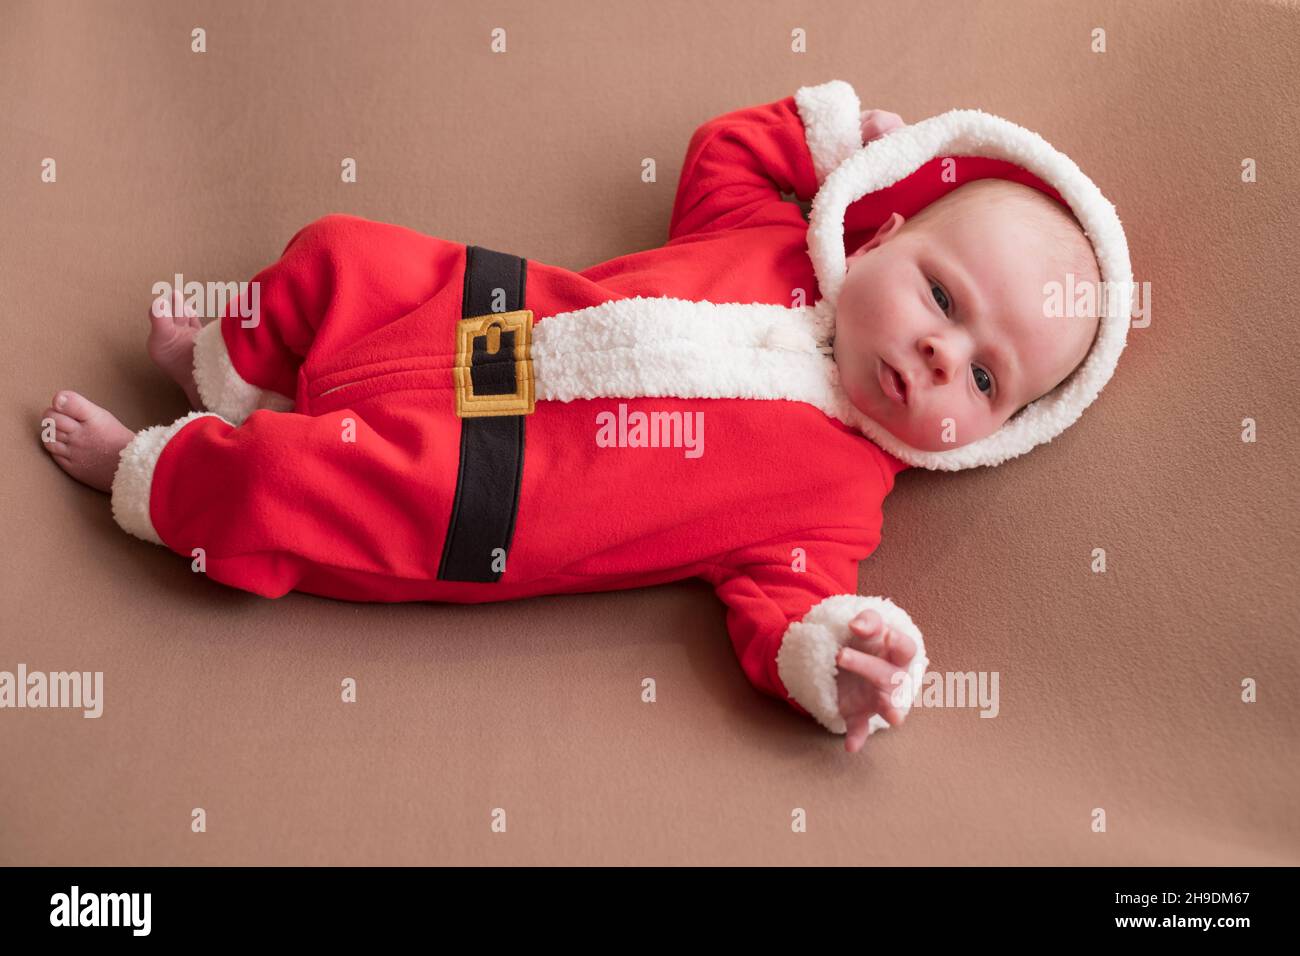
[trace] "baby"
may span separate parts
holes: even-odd
[[[958,187],[908,220],[894,212],[871,239],[852,254],[837,313],[835,359],[843,386],[855,406],[901,440],[918,449],[937,450],[954,447],[944,441],[944,431],[953,429],[963,445],[991,434],[1025,406],[1055,389],[1084,360],[1099,327],[1096,311],[1065,321],[1043,321],[1045,290],[1052,282],[1101,282],[1091,243],[1068,212],[1036,189],[1004,180],[983,179]]]
[[[357,601],[482,601],[627,588],[699,576],[715,586],[741,666],[754,685],[845,737],[851,753],[875,730],[903,722],[928,660],[916,624],[889,599],[856,594],[857,564],[879,544],[882,502],[903,468],[996,464],[1058,434],[1096,397],[1123,345],[1120,321],[1102,327],[1099,313],[1045,318],[1045,290],[1053,283],[1095,283],[1124,274],[1128,254],[1112,211],[1081,172],[1031,133],[989,115],[960,110],[907,128],[894,114],[860,110],[851,86],[835,80],[776,102],[719,116],[698,129],[688,149],[665,245],[576,272],[351,216],[327,216],[295,234],[278,261],[257,275],[261,312],[250,322],[241,302],[207,325],[179,297],[154,303],[148,353],[197,409],[172,424],[134,432],[76,391],[60,390],[43,416],[45,447],[67,474],[112,496],[114,517],[126,531],[185,555],[211,578],[270,597],[297,590]],[[708,454],[694,458],[671,452],[685,415],[708,417]],[[1034,184],[1021,163],[1084,211],[1088,235],[1065,205]],[[617,447],[595,440],[596,422],[619,411]],[[966,177],[941,178],[939,164],[955,155]],[[783,304],[813,287],[822,294],[815,306]],[[813,202],[810,224],[782,194]],[[853,192],[883,169],[887,186]]]

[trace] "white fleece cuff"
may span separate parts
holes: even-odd
[[[922,634],[905,611],[887,598],[850,594],[828,596],[809,610],[801,620],[788,626],[777,656],[778,673],[790,696],[833,734],[847,733],[847,725],[838,708],[837,671],[836,659],[840,648],[850,640],[849,622],[865,609],[878,611],[886,627],[908,636],[916,643],[917,651],[907,668],[912,695],[920,686],[928,664]],[[889,727],[889,723],[878,713],[869,719],[868,734]],[[909,694],[899,709],[905,713],[910,709],[913,697]]]
[[[272,390],[263,389],[244,380],[233,366],[222,333],[222,322],[218,320],[205,326],[195,338],[193,357],[194,376],[200,398],[205,407],[235,425],[240,425],[254,410],[293,411],[294,399]]]
[[[111,489],[112,516],[123,530],[143,540],[166,546],[151,522],[150,503],[153,474],[164,447],[173,436],[194,419],[202,417],[223,417],[210,412],[194,411],[168,425],[153,426],[142,430],[122,449]]]
[[[796,106],[805,129],[805,136],[813,161],[817,179],[819,184],[844,160],[862,147],[861,128],[862,112],[858,96],[850,84],[841,80],[833,80],[819,85],[802,87],[795,93]]]

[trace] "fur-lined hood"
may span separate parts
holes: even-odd
[[[1038,188],[1070,209],[1093,245],[1105,294],[1097,337],[1083,363],[1053,391],[1024,408],[992,435],[950,451],[924,451],[908,446],[859,412],[852,423],[885,450],[911,465],[936,470],[955,470],[1002,463],[1056,437],[1079,417],[1111,378],[1126,341],[1131,315],[1132,274],[1126,237],[1114,207],[1072,160],[1035,133],[998,116],[972,109],[956,109],[899,129],[850,152],[843,149],[844,137],[809,140],[814,160],[826,177],[812,202],[807,246],[822,296],[815,306],[823,328],[833,333],[835,308],[847,271],[847,253],[895,211],[910,215],[966,182],[995,175]],[[836,80],[797,91],[795,101],[808,129],[831,131],[860,116],[858,96],[847,82]],[[956,158],[957,181],[937,175],[946,158]]]

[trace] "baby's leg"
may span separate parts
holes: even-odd
[[[214,580],[268,597],[281,596],[324,568],[384,587],[384,582],[425,580],[435,573],[440,553],[438,499],[418,477],[430,463],[413,459],[411,449],[394,443],[355,409],[345,409],[319,416],[257,410],[238,428],[213,413],[194,412],[171,424],[140,431],[124,449],[112,486],[113,515],[123,530],[204,564],[202,570]]]
[[[358,572],[359,599],[386,599],[385,582],[421,580],[432,575],[441,553],[434,529],[440,528],[435,497],[413,477],[429,463],[411,460],[410,450],[391,444],[357,412],[349,408],[318,417],[260,410],[237,427],[212,412],[194,411],[173,423],[132,432],[107,411],[72,390],[60,390],[42,416],[42,443],[61,468],[77,480],[112,495],[113,518],[127,532],[196,560],[202,554],[204,572],[216,581],[269,597],[281,596],[318,569],[327,568],[335,575]]]
[[[320,273],[314,252],[329,231],[320,219],[299,231],[289,242],[279,260],[257,274],[237,299],[229,301],[221,316],[205,326],[193,306],[185,303],[179,291],[152,304],[148,352],[155,363],[185,391],[192,408],[212,410],[238,425],[255,409],[292,410],[296,374],[313,341],[324,311],[309,293],[313,284],[318,287],[330,278]]]
[[[254,276],[245,298],[231,303],[221,318],[204,327],[196,317],[151,317],[151,354],[160,353],[155,359],[191,394],[186,380],[193,382],[192,404],[215,412],[238,425],[255,409],[293,410],[300,369],[312,348],[338,348],[411,311],[432,295],[441,280],[432,265],[437,259],[437,240],[405,228],[345,215],[330,215],[312,222],[293,236],[278,261]]]

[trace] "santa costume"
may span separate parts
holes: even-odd
[[[847,256],[896,210],[907,217],[966,181],[995,175],[1038,187],[1071,210],[1094,245],[1103,283],[1132,283],[1125,236],[1112,206],[1073,162],[1029,130],[980,111],[955,110],[897,130],[863,147],[859,98],[849,84],[836,80],[709,120],[690,139],[665,245],[576,271],[352,216],[328,215],[296,233],[277,262],[260,273],[260,315],[250,323],[234,305],[197,335],[193,370],[206,410],[139,432],[123,451],[112,489],[113,517],[130,533],[202,562],[216,581],[272,598],[293,590],[357,601],[497,601],[543,594],[623,589],[700,576],[717,589],[740,664],[753,684],[838,734],[847,730],[837,707],[835,659],[853,617],[868,607],[917,643],[908,673],[917,686],[928,664],[921,634],[906,612],[884,597],[857,595],[858,565],[880,542],[883,500],[903,468],[959,469],[998,464],[1058,435],[1093,401],[1116,367],[1130,321],[1127,309],[1112,309],[1080,369],[989,437],[946,452],[909,449],[855,409],[840,387],[830,345]],[[703,454],[685,454],[679,429],[702,411]],[[611,415],[620,423],[616,448],[596,437]],[[782,193],[812,202],[810,220]]]

